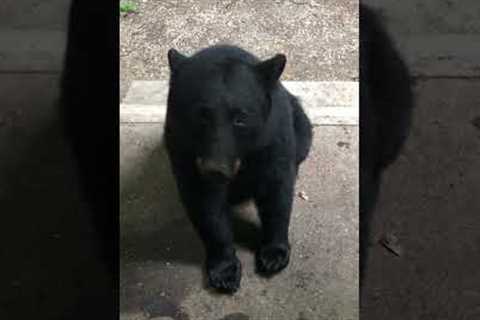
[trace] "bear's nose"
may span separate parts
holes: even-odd
[[[230,175],[229,174],[229,169],[226,161],[221,160],[217,159],[207,159],[199,157],[198,159],[197,157],[197,166],[200,171],[200,173],[205,174],[214,174],[212,173],[220,174],[226,176]]]
[[[205,176],[214,176],[226,178],[228,179],[233,177],[233,175],[238,171],[239,163],[237,159],[234,164],[233,168],[227,160],[219,159],[213,159],[209,158],[205,159],[206,158],[198,157],[196,161],[197,166],[201,174]]]

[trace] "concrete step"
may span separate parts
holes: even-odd
[[[283,84],[290,92],[300,98],[307,114],[315,125],[358,125],[358,82],[332,82],[310,81],[284,81]],[[120,107],[120,123],[159,123],[163,122],[166,114],[166,105],[168,90],[168,81],[133,81],[131,86],[124,100]]]

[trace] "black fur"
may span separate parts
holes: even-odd
[[[413,97],[408,69],[381,23],[377,13],[362,4],[360,10],[360,154],[360,215],[361,231],[360,252],[361,256],[360,263],[361,286],[365,270],[371,214],[378,195],[382,171],[396,159],[407,136],[410,126],[411,111],[413,106]]]
[[[312,141],[312,127],[299,102],[278,82],[287,59],[281,54],[262,62],[249,53],[237,47],[224,45],[209,47],[188,58],[172,49],[168,53],[171,75],[165,134],[166,146],[181,198],[191,220],[204,243],[206,251],[206,267],[210,286],[224,292],[234,292],[240,287],[241,265],[234,250],[230,206],[252,198],[257,206],[262,224],[262,240],[256,253],[256,269],[261,274],[270,276],[284,269],[289,262],[290,248],[288,233],[296,177],[300,163],[307,157]]]

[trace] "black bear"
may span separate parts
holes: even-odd
[[[414,103],[409,72],[407,66],[381,22],[378,13],[366,6],[361,4],[360,9],[360,133],[360,222],[361,229],[360,250],[360,288],[364,277],[371,217],[378,196],[382,173],[398,156],[410,129],[411,115]]]
[[[202,240],[206,251],[206,266],[209,285],[221,292],[233,293],[240,287],[241,265],[234,250],[231,220],[231,206],[252,198],[257,206],[262,226],[262,239],[256,252],[256,270],[260,275],[273,276],[289,264],[290,248],[288,233],[296,178],[300,164],[306,159],[310,149],[313,132],[312,127],[298,100],[283,87],[279,80],[286,63],[286,56],[279,54],[270,59],[263,61],[237,46],[217,45],[202,50],[188,58],[174,49],[169,49],[168,58],[171,74],[165,130],[165,143],[181,199],[190,219]]]

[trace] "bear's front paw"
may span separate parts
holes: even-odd
[[[207,268],[208,280],[209,286],[223,293],[227,293],[231,294],[236,292],[240,288],[241,272],[241,266],[240,262],[236,256],[232,258],[227,260],[222,260],[216,263],[211,263]]]
[[[270,244],[262,246],[257,252],[256,255],[256,270],[259,274],[267,277],[272,276],[282,270],[287,266],[289,262],[290,250],[290,246],[287,244]]]

